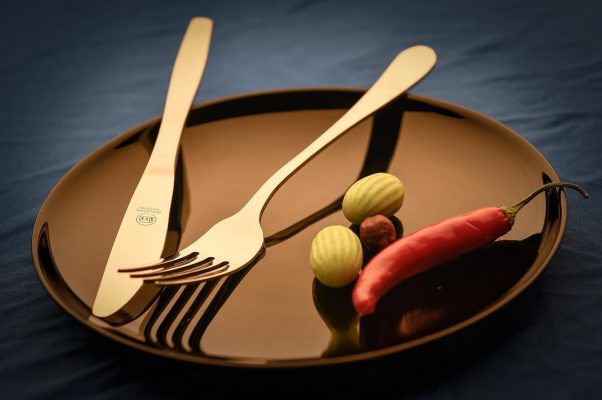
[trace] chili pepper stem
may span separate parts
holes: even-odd
[[[501,207],[503,211],[509,219],[509,224],[513,225],[515,218],[516,214],[528,203],[540,193],[554,188],[561,187],[565,187],[573,189],[577,191],[585,198],[589,198],[589,194],[582,187],[578,185],[573,183],[563,182],[549,182],[551,183],[544,184],[515,205],[511,207]]]

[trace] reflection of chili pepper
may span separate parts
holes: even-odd
[[[419,230],[393,243],[376,255],[364,268],[355,285],[352,295],[354,307],[361,316],[373,313],[377,301],[388,291],[402,281],[446,261],[491,242],[509,231],[512,227],[516,213],[539,193],[549,189],[562,186],[577,190],[587,199],[588,193],[577,185],[563,182],[555,182],[544,185],[513,207],[486,207],[454,217]]]

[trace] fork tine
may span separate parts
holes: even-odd
[[[156,264],[137,267],[120,268],[117,272],[128,273],[154,270],[159,269],[166,268],[166,269],[193,261],[198,257],[199,253],[197,252],[193,252],[188,255],[176,258],[179,254],[165,258],[163,262]]]
[[[195,283],[200,283],[214,279],[228,272],[229,263],[226,260],[217,264],[189,271],[175,275],[166,277],[162,274],[159,278],[153,279],[146,279],[145,282],[163,286],[180,285],[185,285]]]
[[[266,250],[264,246],[255,258],[249,263],[241,267],[239,266],[234,267],[226,261],[221,262],[215,265],[205,268],[196,269],[187,273],[179,274],[178,276],[168,277],[163,277],[153,280],[150,279],[146,282],[163,286],[180,285],[184,285],[196,283],[200,283],[216,279],[229,274],[240,269],[245,269],[250,266],[254,265],[265,256]]]
[[[175,274],[176,275],[190,270],[206,264],[211,264],[214,259],[213,257],[209,257],[198,261],[192,260],[191,263],[185,263],[176,265],[168,268],[135,273],[130,274],[130,277],[135,278],[144,278],[150,280],[157,278],[171,276],[169,275]]]
[[[150,283],[165,280],[171,280],[204,273],[212,270],[215,268],[221,268],[222,265],[218,264],[214,267],[213,262],[214,258],[210,257],[200,262],[188,265],[184,267],[173,270],[163,271],[156,271],[152,273],[148,273],[143,276],[135,275],[137,276],[131,275],[133,277],[141,277],[145,278],[145,281]]]

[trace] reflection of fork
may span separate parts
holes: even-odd
[[[415,46],[401,52],[368,91],[338,120],[318,138],[269,178],[239,212],[219,222],[207,231],[202,237],[170,258],[164,259],[153,265],[131,268],[120,269],[120,272],[132,273],[131,277],[140,278],[162,285],[177,285],[204,281],[232,273],[251,263],[262,251],[264,240],[260,219],[264,209],[274,193],[284,182],[306,163],[354,126],[398,97],[422,79],[433,67],[436,61],[436,55],[429,46]]]

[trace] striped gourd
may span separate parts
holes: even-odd
[[[359,225],[365,218],[376,215],[390,216],[396,213],[401,207],[404,201],[405,191],[403,184],[397,177],[387,173],[377,173],[363,178],[354,183],[347,191],[342,202],[342,209],[346,218],[353,223]]]
[[[363,257],[362,246],[359,239],[353,231],[346,227],[338,225],[323,228],[312,241],[310,253],[310,264],[314,274],[319,281],[326,286],[335,287],[341,287],[353,282],[358,275],[363,261]]]

